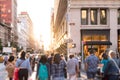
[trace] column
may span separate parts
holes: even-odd
[[[109,18],[110,24],[110,41],[112,42],[112,46],[111,44],[110,49],[115,50],[117,49],[117,36],[118,38],[117,31],[117,8],[110,8],[110,20]],[[109,17],[108,15],[107,17]]]

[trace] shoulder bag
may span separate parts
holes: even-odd
[[[25,61],[23,61],[18,65],[19,66],[15,68],[13,77],[14,79],[15,80],[19,80],[18,75],[20,68],[19,70],[20,65]]]

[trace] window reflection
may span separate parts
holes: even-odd
[[[120,35],[118,35],[118,52],[120,52]]]
[[[93,9],[90,11],[91,23],[92,25],[96,25],[97,23],[97,9]]]
[[[98,23],[100,23],[100,25],[107,25],[107,9],[105,8],[103,9],[103,8],[99,9],[97,8],[97,9],[96,8],[94,9],[92,8],[91,9],[88,8],[88,9],[83,9],[81,10],[81,23],[82,25],[88,25],[88,21],[90,21],[90,25],[97,25]],[[120,17],[119,18],[118,22],[119,22],[120,25]],[[118,16],[120,16],[120,11],[118,11],[119,15]],[[90,11],[90,15],[88,15]],[[98,15],[99,14],[99,16]],[[99,12],[99,13],[98,13]],[[89,17],[89,18],[88,18]],[[99,17],[99,18],[98,17]],[[98,20],[99,19],[99,20]]]
[[[85,35],[84,34],[83,41],[106,41],[107,40],[107,36],[105,35]]]
[[[99,39],[99,35],[93,35],[92,38],[93,41],[98,41]]]
[[[100,9],[100,24],[104,25],[107,24],[107,16],[106,9]]]
[[[87,25],[88,23],[88,14],[87,16],[88,10],[86,9],[82,9],[81,14],[81,24],[83,25]]]
[[[85,56],[86,58],[89,54],[89,50],[92,48],[96,51],[95,55],[99,57],[100,60],[101,58],[102,53],[106,50],[108,46],[106,45],[84,45],[84,50]],[[108,39],[107,40],[107,35],[103,34],[105,35],[100,34],[102,35],[97,34],[93,34],[95,35],[84,35],[83,37],[83,41],[107,41]]]
[[[92,38],[93,41],[106,41],[107,40],[107,36],[105,35],[93,35]]]
[[[91,36],[90,35],[86,35],[83,37],[83,41],[91,41]]]

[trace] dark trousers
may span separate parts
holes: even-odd
[[[117,75],[109,75],[108,78],[108,80],[119,80],[119,76]]]
[[[9,78],[9,80],[14,80],[11,78]]]
[[[26,69],[20,69],[18,74],[19,80],[28,80],[28,70]]]

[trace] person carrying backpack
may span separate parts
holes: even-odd
[[[42,55],[40,60],[39,63],[38,67],[37,68],[37,74],[38,80],[49,80],[50,78],[50,67],[48,63],[47,62],[47,57],[44,55]]]

